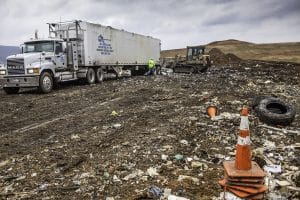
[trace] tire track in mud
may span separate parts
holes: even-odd
[[[114,102],[122,99],[122,97],[119,97],[106,101],[100,103],[77,111],[72,114],[68,114],[63,116],[51,119],[43,122],[39,122],[28,125],[13,131],[13,133],[22,133],[33,130],[39,128],[44,127],[50,124],[60,120],[65,120],[69,118],[79,116],[92,110],[96,108],[98,108],[112,102]],[[1,138],[11,134],[9,133],[7,134],[1,135],[0,138]]]

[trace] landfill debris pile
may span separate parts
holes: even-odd
[[[99,85],[67,84],[49,94],[39,95],[33,90],[23,90],[19,95],[5,95],[1,90],[0,95],[1,128],[0,137],[0,199],[73,199],[138,200],[146,199],[193,200],[220,199],[221,195],[230,196],[230,192],[225,194],[217,181],[224,175],[223,161],[235,160],[235,153],[240,121],[240,110],[244,104],[249,107],[256,95],[274,95],[294,106],[296,110],[300,111],[300,71],[298,66],[292,64],[251,61],[244,61],[236,65],[218,65],[211,68],[205,73],[192,75],[168,73],[164,75],[149,77],[135,77],[106,81]],[[259,120],[254,111],[250,109],[249,114],[251,137],[252,158],[265,170],[268,190],[265,195],[267,199],[299,199],[299,170],[300,164],[299,155],[300,119],[298,114],[289,126],[282,127],[266,125]],[[211,104],[218,108],[216,117],[210,118],[207,114],[207,108]]]
[[[210,57],[214,64],[218,64],[216,65],[223,64],[235,64],[241,62],[242,59],[237,56],[234,54],[230,53],[226,54],[221,51],[220,49],[216,48],[212,48],[209,52]]]

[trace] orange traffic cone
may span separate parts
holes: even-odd
[[[211,117],[209,118],[214,119],[216,117],[217,113],[217,107],[215,106],[208,106],[207,109],[207,114]]]
[[[241,114],[241,118],[240,129],[238,138],[238,142],[236,148],[236,154],[235,165],[236,169],[241,170],[250,170],[251,168],[251,155],[250,142],[251,144],[250,137],[249,125],[248,114],[248,109],[245,107],[243,107]]]
[[[242,198],[251,199],[264,199],[264,194],[267,190],[267,188],[264,184],[264,180],[265,174],[263,170],[259,166],[255,161],[251,161],[250,143],[250,136],[248,116],[248,109],[244,106],[241,113],[241,119],[240,128],[237,146],[236,153],[236,157],[235,161],[223,161],[224,171],[224,179],[219,181],[219,183],[224,189],[229,191]]]

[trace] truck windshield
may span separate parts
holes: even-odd
[[[36,42],[33,42],[25,43],[24,53],[39,52],[54,52],[54,42],[52,41],[40,41]]]

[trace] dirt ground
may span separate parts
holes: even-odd
[[[251,106],[252,99],[257,95],[270,94],[275,95],[295,106],[298,112],[300,111],[300,67],[293,64],[257,61],[244,61],[234,66],[213,66],[206,73],[193,75],[185,74],[175,74],[146,77],[141,76],[107,81],[97,85],[65,84],[50,94],[42,95],[32,90],[23,90],[18,95],[5,95],[1,89],[0,99],[0,199],[110,199],[146,199],[142,192],[154,185],[162,189],[170,188],[172,194],[192,199],[215,199],[223,189],[216,183],[223,177],[222,161],[229,158],[234,159],[234,152],[240,120],[239,113],[243,105]],[[281,133],[264,128],[254,112],[250,109],[250,121],[252,149],[264,147],[265,141],[274,142],[277,147],[283,147],[300,142],[299,134]],[[274,162],[281,162],[284,171],[291,166],[299,167],[299,150],[294,150],[294,154],[274,149],[276,153],[287,159],[279,160],[274,156]],[[206,114],[206,107],[211,104],[218,105],[219,114],[226,113],[222,119],[211,121]],[[291,130],[300,130],[300,118],[298,113],[293,123],[285,128]],[[295,192],[277,190],[283,193],[295,196]],[[180,180],[181,175],[189,176]],[[114,110],[118,115],[111,115]]]

